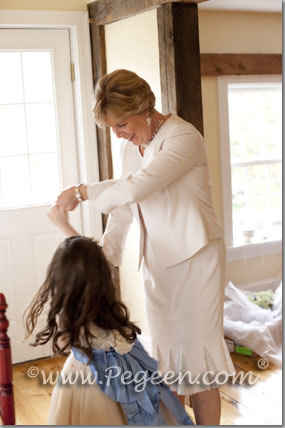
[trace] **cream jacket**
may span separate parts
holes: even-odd
[[[146,233],[160,266],[164,268],[177,264],[191,257],[211,240],[223,236],[222,230],[216,216],[213,206],[209,176],[206,148],[202,135],[198,132],[194,126],[173,114],[162,126],[150,145],[145,149],[143,158],[139,152],[138,147],[127,141],[122,142],[122,178],[92,184],[87,187],[88,197],[95,210],[102,213],[110,213],[103,239],[104,252],[108,259],[115,265],[121,264],[125,240],[134,216],[140,224],[140,247],[139,268],[141,263],[144,251],[144,245]]]

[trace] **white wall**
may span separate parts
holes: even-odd
[[[145,79],[150,85],[156,97],[156,106],[159,111],[161,108],[161,101],[159,59],[157,24],[156,9],[149,11],[105,26],[107,69],[108,72],[118,69],[123,68],[131,70],[135,72]],[[120,269],[120,275],[122,299],[129,306],[132,321],[137,322],[144,334],[149,335],[149,328],[146,321],[144,306],[144,296],[142,278],[141,272],[137,272],[138,258],[138,248],[139,238],[138,227],[134,221],[127,240],[123,261],[123,265]],[[120,175],[120,141],[112,134],[112,147],[114,171],[115,178]]]

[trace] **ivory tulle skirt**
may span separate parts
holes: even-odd
[[[112,400],[107,396],[101,390],[96,382],[92,385],[88,385],[89,381],[82,385],[79,379],[91,379],[91,383],[94,378],[90,367],[76,360],[71,352],[67,359],[62,370],[65,378],[70,374],[77,376],[79,381],[73,385],[61,385],[57,384],[54,388],[52,395],[47,425],[128,425],[127,419],[119,403]],[[161,402],[160,406],[161,412],[165,420],[168,425],[178,425],[166,407]]]
[[[121,407],[118,402],[113,401],[102,392],[97,384],[90,385],[86,384],[82,385],[80,379],[89,377],[90,379],[94,378],[90,367],[82,363],[77,361],[71,353],[67,359],[62,370],[65,376],[72,372],[73,376],[78,376],[79,380],[73,385],[61,385],[57,384],[54,388],[52,395],[47,425],[126,425],[126,419],[122,411]]]

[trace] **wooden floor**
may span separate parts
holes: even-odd
[[[255,384],[250,385],[245,382],[241,385],[237,384],[228,383],[220,387],[220,391],[222,402],[222,410],[221,425],[282,425],[282,374],[281,369],[278,369],[270,364],[268,368],[264,369],[258,367],[258,358],[253,359],[249,357],[232,354],[232,358],[238,372],[242,371],[245,373],[251,370]],[[45,425],[46,423],[52,390],[52,386],[43,386],[39,381],[39,376],[32,378],[28,376],[27,371],[31,375],[37,373],[30,367],[36,367],[46,373],[59,371],[63,365],[64,359],[63,357],[54,358],[41,360],[14,366],[13,371],[13,376],[15,396],[16,416],[16,425]],[[190,415],[195,421],[192,408],[187,407]]]

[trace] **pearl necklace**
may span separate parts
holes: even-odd
[[[142,143],[141,145],[144,149],[149,146],[149,145],[154,138],[157,134],[159,130],[165,121],[166,120],[159,119],[157,128],[156,128],[151,137],[149,141]]]

